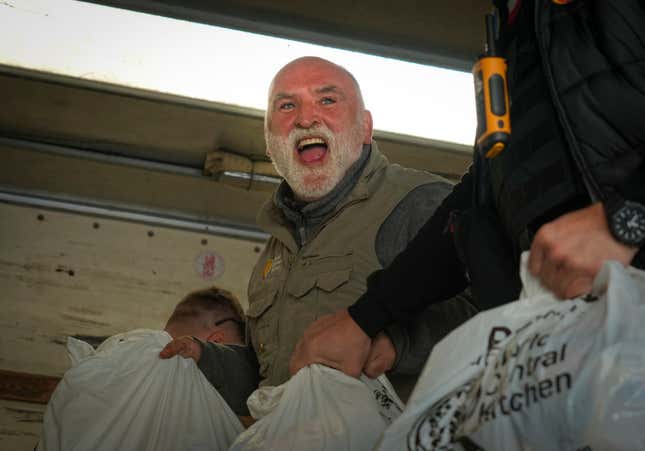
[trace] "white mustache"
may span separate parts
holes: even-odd
[[[335,134],[324,125],[318,125],[307,129],[295,129],[291,131],[287,137],[287,141],[289,145],[293,148],[303,139],[311,137],[318,137],[322,138],[326,141],[329,147],[331,142],[335,139]]]

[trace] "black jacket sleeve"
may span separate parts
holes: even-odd
[[[391,322],[407,320],[424,310],[427,305],[437,303],[456,295],[466,288],[467,281],[463,267],[456,250],[449,228],[451,212],[469,209],[472,202],[473,173],[471,168],[437,209],[435,213],[426,223],[404,251],[400,253],[388,267],[374,272],[368,277],[367,290],[348,310],[350,315],[371,338]]]

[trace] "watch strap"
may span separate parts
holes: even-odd
[[[614,190],[608,190],[604,197],[603,204],[608,222],[611,226],[613,214],[617,212],[625,203],[625,199]]]
[[[637,253],[632,260],[630,264],[635,267],[642,270],[645,270],[645,246],[641,246],[638,251]]]

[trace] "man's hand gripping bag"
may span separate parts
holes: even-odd
[[[402,450],[427,451],[433,450],[536,451],[596,451],[645,450],[645,272],[608,261],[596,278],[592,295],[561,302],[545,291],[522,268],[523,292],[520,300],[479,314],[449,335],[435,347],[403,414],[387,430],[376,449],[384,451]]]

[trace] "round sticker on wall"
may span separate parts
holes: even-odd
[[[224,272],[225,267],[223,258],[220,255],[213,251],[206,251],[197,256],[194,262],[194,268],[201,278],[207,280],[214,280],[220,277]]]

